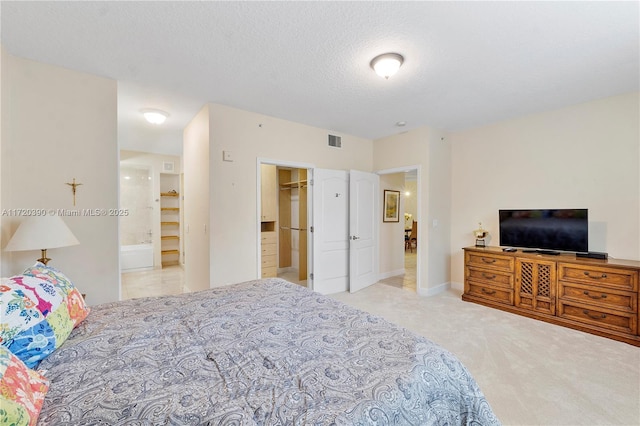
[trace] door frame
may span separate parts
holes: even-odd
[[[379,175],[383,175],[401,173],[405,173],[411,170],[416,170],[417,191],[417,198],[416,202],[417,210],[417,214],[416,221],[421,224],[418,228],[417,235],[418,243],[416,247],[416,290],[417,294],[421,294],[421,262],[419,261],[422,248],[428,239],[424,238],[426,229],[424,221],[421,221],[422,211],[422,198],[421,165],[409,165],[406,166],[380,170],[376,172]]]
[[[313,179],[313,170],[316,166],[310,163],[286,161],[260,157],[256,158],[256,182],[257,186],[256,195],[256,252],[257,256],[256,271],[256,279],[261,279],[261,238],[260,240],[261,228],[260,218],[261,216],[261,164],[302,169],[307,170],[309,180]],[[313,272],[313,267],[308,267],[313,265],[313,236],[311,235],[307,240],[307,288],[313,289],[312,285],[312,281],[309,277]],[[308,191],[307,198],[307,223],[309,227],[313,224],[312,219],[313,200],[312,191]],[[306,233],[311,234],[309,230]]]

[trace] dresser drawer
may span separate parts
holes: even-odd
[[[638,291],[638,273],[633,270],[611,268],[596,266],[558,263],[558,279],[562,281],[568,281],[584,283],[632,291]]]
[[[473,267],[466,267],[466,278],[477,282],[487,284],[493,286],[502,287],[506,289],[513,290],[514,286],[514,275],[506,272],[488,271],[485,269],[480,269]]]
[[[277,269],[274,265],[273,267],[263,267],[262,269],[262,273],[261,277],[263,278],[276,277],[277,275]]]
[[[261,244],[276,244],[276,233],[273,231],[264,231],[266,232],[261,232]]]
[[[271,267],[276,267],[276,255],[268,255],[266,256],[262,256],[261,261],[262,268]]]
[[[638,299],[636,292],[629,292],[601,287],[565,282],[559,282],[559,287],[558,298],[565,300],[569,300],[583,304],[606,308],[616,309],[636,314]]]
[[[267,255],[275,255],[277,252],[277,245],[275,244],[267,244],[263,243],[261,247],[261,253],[263,257]]]
[[[613,312],[609,310],[600,308],[596,308],[586,305],[575,304],[561,300],[559,302],[558,316],[562,318],[578,321],[587,324],[600,327],[607,330],[613,330],[631,334],[636,334],[637,330],[637,314],[633,313]]]
[[[470,266],[475,266],[489,268],[506,272],[514,272],[514,256],[503,256],[492,254],[467,251],[465,253],[466,259],[466,264]]]
[[[514,292],[503,288],[486,285],[467,280],[468,290],[467,294],[472,295],[491,301],[512,305],[514,304]]]

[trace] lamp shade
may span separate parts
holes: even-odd
[[[43,250],[80,244],[79,242],[65,223],[59,216],[31,216],[22,222],[5,248],[5,250],[10,251]]]

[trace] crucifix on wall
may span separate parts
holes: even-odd
[[[82,183],[76,183],[76,179],[74,177],[72,183],[67,183],[65,184],[71,186],[72,190],[73,198],[73,204],[75,207],[76,203],[76,191],[78,186],[82,185]]]

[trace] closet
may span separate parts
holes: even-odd
[[[262,164],[261,169],[261,229],[262,277],[282,276],[291,280],[302,281],[307,281],[307,185],[307,170],[294,168]]]

